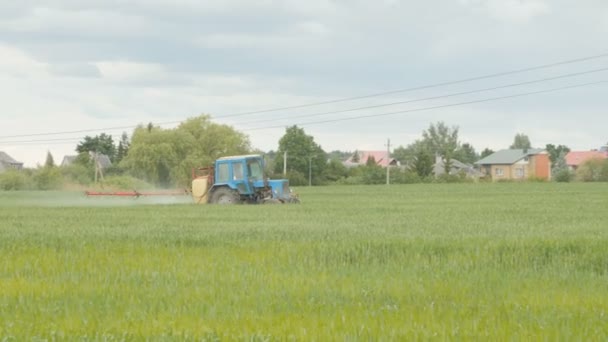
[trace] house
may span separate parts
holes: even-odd
[[[523,180],[531,178],[535,178],[551,180],[551,165],[548,153],[542,149],[506,149],[494,153],[474,163],[480,167],[482,173],[486,175],[490,175],[493,181],[502,180]]]
[[[357,151],[342,164],[349,168],[367,164],[368,160],[373,158],[376,164],[382,167],[393,166],[398,166],[399,162],[395,159],[390,157],[387,151]]]
[[[65,155],[60,165],[61,167],[65,167],[70,165],[76,160],[77,156],[75,155]]]
[[[23,163],[17,161],[10,156],[6,153],[2,151],[0,151],[0,173],[11,169],[21,170],[23,167]]]
[[[101,169],[105,169],[113,165],[110,159],[107,155],[100,153],[91,152],[88,153],[92,161],[96,159]],[[66,155],[63,159],[61,165],[63,167],[68,166],[75,162],[78,156],[76,155]]]
[[[450,159],[451,166],[449,174],[454,175],[463,173],[469,177],[478,178],[482,176],[482,173],[473,166],[474,165],[467,164],[455,159]],[[435,161],[433,168],[433,173],[437,176],[445,174],[445,162],[440,156],[436,156]]]
[[[586,161],[593,159],[608,159],[608,150],[604,151],[600,150],[601,151],[572,151],[566,154],[565,159],[566,159],[566,163],[571,171],[575,171],[580,165]]]

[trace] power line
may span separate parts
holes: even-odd
[[[101,131],[118,130],[135,128],[141,126],[141,124],[137,124],[139,125],[123,126],[111,127],[92,129],[87,129],[70,131],[66,131],[45,133],[40,133],[26,134],[7,136],[0,136],[0,139],[16,138],[27,137],[44,136],[57,135],[67,134],[86,133]],[[175,124],[183,122],[183,120],[179,121],[172,121],[162,122],[154,124],[154,125],[158,126],[171,124]]]
[[[413,87],[376,93],[365,95],[326,101],[290,106],[238,113],[213,117],[216,118],[221,118],[241,116],[263,113],[274,112],[284,110],[296,109],[321,105],[331,104],[356,100],[376,97],[398,93],[402,93],[456,84],[504,76],[537,70],[549,68],[557,66],[575,63],[587,61],[601,58],[608,57],[608,53],[604,53],[597,55],[562,61],[553,63],[530,67],[503,72],[474,77],[451,81],[442,82],[428,85]]]
[[[492,78],[520,73],[549,68],[557,66],[583,62],[608,57],[608,52],[596,55],[562,61],[541,65],[497,73],[474,77],[451,81],[442,82],[433,84],[383,92],[359,96],[319,102],[290,106],[280,107],[225,115],[213,116],[216,119],[265,113],[323,105],[376,97],[380,96],[426,89]],[[138,127],[140,125],[131,125],[129,126],[123,126],[65,131],[13,135],[7,136],[0,136],[0,139],[45,136],[68,134],[85,133],[104,131],[108,130],[129,129]],[[165,125],[181,123],[182,121],[170,121],[158,123],[155,125]]]
[[[330,111],[320,113],[306,114],[281,118],[263,119],[244,122],[238,125],[246,125],[256,123],[261,123],[285,119],[304,118],[328,115],[368,109],[372,109],[391,106],[439,99],[457,96],[477,93],[501,89],[520,86],[566,78],[599,72],[608,70],[608,67],[604,68],[596,69],[581,72],[573,73],[551,77],[528,81],[515,83],[504,85],[461,92],[452,93],[441,95],[411,100],[394,102],[385,104],[367,106],[340,110]]]
[[[516,94],[470,101],[427,107],[385,113],[364,115],[352,117],[309,122],[299,123],[293,124],[299,126],[304,126],[335,122],[355,120],[359,119],[392,115],[416,112],[427,111],[431,110],[479,103],[495,101],[504,99],[520,97],[563,90],[604,83],[608,82],[606,79],[602,81],[592,82],[561,87],[531,92],[528,92]],[[279,128],[284,128],[286,125],[275,125],[273,126],[260,127],[245,129],[241,129],[244,131],[249,131]]]
[[[595,85],[608,82],[606,79],[601,81],[598,81],[559,87],[536,91],[515,94],[489,98],[435,106],[418,108],[384,113],[363,115],[351,117],[308,122],[296,123],[293,125],[304,126],[354,120],[366,118],[378,117],[417,112],[427,111],[437,109],[453,107],[471,104],[481,103],[526,96],[551,92],[582,87],[591,85]],[[5,144],[25,144],[47,142],[49,144],[56,143],[56,140],[60,141],[69,139],[53,139],[49,140],[29,140],[16,142],[5,142]],[[273,126],[268,126],[240,129],[243,131],[252,131],[279,128],[284,128],[286,125],[271,125]],[[77,142],[78,140],[73,141]]]

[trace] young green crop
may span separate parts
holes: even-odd
[[[608,184],[521,184],[463,184],[300,188],[301,205],[254,206],[198,206],[190,204],[157,204],[131,199],[87,199],[78,194],[0,192],[0,337],[11,340],[53,339],[130,340],[134,339],[219,340],[418,340],[422,339],[527,340],[604,340],[608,334]]]

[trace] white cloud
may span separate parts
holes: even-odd
[[[36,60],[20,49],[9,45],[0,43],[0,68],[1,75],[13,77],[43,77],[48,73],[46,72],[47,64]]]
[[[538,16],[549,14],[551,9],[548,2],[544,0],[461,0],[460,3],[478,12],[482,11],[490,15],[492,18],[509,22],[526,22]]]
[[[62,10],[44,7],[36,7],[26,16],[0,22],[0,28],[18,32],[63,32],[74,35],[92,34],[95,35],[130,35],[144,32],[146,25],[145,20],[139,16],[102,10]]]

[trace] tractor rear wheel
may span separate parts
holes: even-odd
[[[222,187],[215,190],[212,194],[210,199],[210,203],[217,204],[240,204],[240,196],[234,191],[226,187]]]

